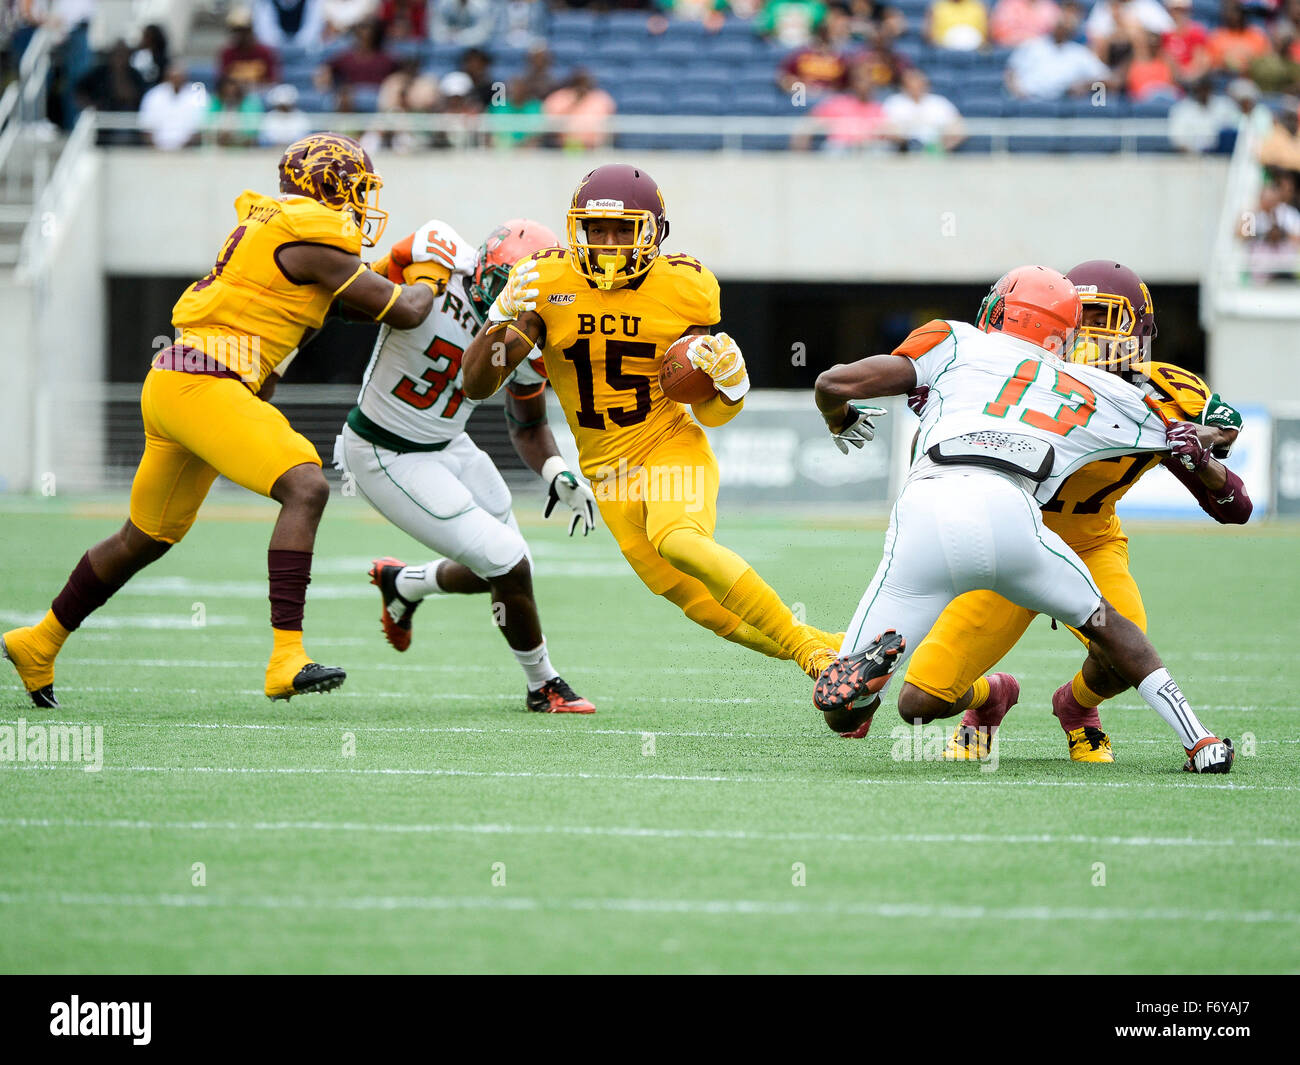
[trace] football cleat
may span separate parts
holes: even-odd
[[[392,556],[373,560],[369,573],[371,583],[380,589],[382,598],[381,619],[382,630],[388,642],[399,652],[405,652],[410,646],[413,614],[420,604],[420,600],[410,601],[400,596],[396,589],[396,577],[406,565]]]
[[[842,738],[851,739],[861,739],[866,737],[869,731],[876,711],[879,707],[880,701],[878,696],[869,700],[864,700],[849,706],[839,711],[824,714],[827,726]]]
[[[1231,739],[1220,740],[1216,737],[1210,736],[1201,740],[1191,749],[1185,749],[1187,760],[1183,768],[1186,772],[1225,774],[1230,772],[1235,759],[1235,750]]]
[[[984,760],[990,756],[992,728],[973,725],[959,724],[943,751],[942,760]]]
[[[346,673],[342,668],[325,666],[310,661],[299,669],[288,684],[280,683],[273,685],[268,674],[266,693],[271,700],[288,700],[295,695],[328,692],[341,686],[346,678]]]
[[[906,645],[905,640],[895,630],[889,629],[879,636],[864,650],[850,656],[838,658],[831,662],[820,675],[814,688],[813,703],[823,713],[841,710],[849,706],[865,695],[879,692],[889,680]]]
[[[567,713],[590,714],[597,712],[595,706],[587,700],[577,695],[561,677],[557,676],[546,682],[539,690],[527,692],[526,701],[527,709],[532,712],[547,713]]]
[[[1110,739],[1104,731],[1094,726],[1085,726],[1067,731],[1067,739],[1070,756],[1073,761],[1093,763],[1114,763],[1114,757]]]
[[[32,638],[33,627],[25,627],[9,631],[0,637],[0,653],[12,663],[33,704],[39,709],[56,709],[59,705],[54,693],[54,656],[40,649]]]

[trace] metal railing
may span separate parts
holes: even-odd
[[[602,148],[619,146],[622,139],[653,137],[665,148],[734,151],[753,145],[756,139],[778,151],[795,139],[840,133],[848,137],[857,131],[857,124],[804,116],[752,116],[730,115],[691,116],[614,114],[605,119],[576,121],[564,116],[533,115],[324,112],[303,112],[304,129],[327,130],[355,135],[407,135],[428,137],[432,146],[461,150],[502,150],[532,138]],[[1142,138],[1164,138],[1168,130],[1167,120],[1160,118],[1064,118],[964,119],[961,130],[970,138],[989,138],[990,151],[1007,152],[1016,138],[1111,142],[1121,151],[1136,151]],[[219,145],[224,137],[260,135],[266,115],[220,113],[206,116],[197,133],[199,144]],[[135,112],[100,112],[96,118],[100,131],[138,134],[146,129]],[[877,136],[855,149],[870,154],[888,150],[888,142]]]
[[[32,35],[19,63],[18,78],[8,86],[0,97],[0,183],[4,190],[4,202],[0,204],[0,225],[11,226],[25,225],[31,217],[34,202],[39,198],[49,177],[55,145],[45,132],[49,128],[44,123],[54,41],[52,34],[43,27]],[[0,264],[14,264],[19,256],[18,243],[0,243]],[[24,190],[24,182],[30,176],[30,190]]]
[[[93,112],[82,112],[71,134],[65,143],[49,180],[44,184],[32,209],[20,243],[17,261],[20,275],[31,281],[42,277],[47,269],[50,250],[60,234],[60,220],[70,214],[69,198],[73,193],[74,182],[87,153],[94,143],[95,122]]]

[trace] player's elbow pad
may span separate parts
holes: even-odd
[[[720,395],[716,395],[707,400],[692,405],[692,410],[697,420],[702,425],[709,428],[719,427],[727,423],[739,413],[744,404],[743,398],[735,404],[727,404]]]

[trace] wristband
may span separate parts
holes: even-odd
[[[569,471],[568,464],[561,455],[551,455],[545,462],[540,473],[543,480],[549,485],[561,474]]]

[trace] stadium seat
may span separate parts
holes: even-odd
[[[453,68],[458,65],[462,54],[465,50],[464,46],[449,42],[442,41],[429,44],[423,53],[428,62],[436,64],[442,63],[451,64]]]
[[[695,44],[686,39],[662,39],[652,44],[643,55],[669,68],[678,67],[685,67],[700,59],[699,51]]]
[[[668,23],[664,33],[659,36],[659,40],[683,40],[698,46],[703,46],[706,37],[715,39],[716,34],[708,33],[701,22],[687,19],[672,19]]]
[[[733,16],[728,16],[715,34],[709,34],[720,38],[733,38],[737,37],[750,38],[756,37],[753,20],[740,18]]]
[[[1067,138],[1060,136],[1023,136],[1012,136],[1007,138],[1007,147],[1010,152],[1017,153],[1059,153],[1067,150]]]
[[[602,33],[606,43],[619,38],[642,40],[648,36],[647,27],[650,13],[644,10],[616,10],[608,13],[603,19]]]
[[[681,71],[675,81],[681,93],[714,92],[728,95],[736,83],[726,70],[697,66]]]
[[[420,40],[399,40],[385,46],[385,50],[395,59],[399,62],[411,60],[423,61],[427,56],[430,50],[427,42]]]
[[[663,94],[656,92],[641,92],[629,91],[621,95],[618,99],[620,113],[632,115],[661,115],[669,112],[668,100]]]
[[[974,154],[988,154],[992,147],[992,138],[987,135],[975,135],[967,137],[954,151],[959,153]]]
[[[1136,138],[1136,151],[1144,153],[1169,153],[1178,151],[1165,135],[1141,135]]]
[[[333,92],[322,92],[318,90],[308,88],[299,92],[298,107],[306,112],[313,113],[329,112],[335,109],[335,100]]]
[[[970,118],[999,118],[1003,116],[1006,106],[1006,102],[1001,95],[981,95],[975,96],[969,95],[963,99],[960,109],[963,116]]]
[[[737,115],[760,116],[787,115],[791,110],[788,98],[778,90],[755,92],[738,90],[733,97],[730,107],[730,112]]]
[[[291,64],[285,61],[281,69],[281,80],[302,89],[310,86],[318,64],[313,61],[297,61]],[[193,63],[190,68],[193,70]]]
[[[351,93],[354,109],[360,113],[374,113],[377,109],[379,87],[372,85],[357,85],[352,87]]]
[[[1131,103],[1130,108],[1130,115],[1135,118],[1167,118],[1173,102],[1168,99],[1160,98],[1152,100]]]
[[[1066,151],[1087,154],[1115,153],[1120,151],[1122,146],[1122,140],[1120,136],[1105,135],[1092,137],[1074,136],[1066,138]]]
[[[764,56],[765,49],[755,41],[733,38],[705,42],[707,59],[722,64],[740,64],[747,63],[752,59],[758,59]],[[697,49],[693,54],[696,58],[704,58]]]
[[[1010,98],[1005,112],[1008,117],[1037,118],[1057,118],[1069,113],[1067,109],[1069,105],[1063,101],[1047,100],[1026,100]]]
[[[215,88],[217,77],[217,67],[214,61],[187,61],[188,76],[191,81],[201,82],[210,89]]]
[[[549,36],[554,37],[565,34],[585,37],[589,40],[603,29],[600,17],[594,12],[581,10],[561,9],[552,9],[550,19]]]
[[[643,33],[635,37],[622,35],[608,37],[601,42],[598,47],[589,47],[584,51],[591,61],[619,62],[628,63],[635,62],[645,56],[650,49],[650,39]]]

